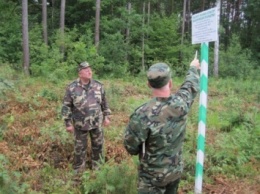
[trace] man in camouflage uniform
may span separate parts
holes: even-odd
[[[79,78],[67,86],[63,102],[62,111],[62,116],[65,122],[66,127],[66,131],[74,133],[75,138],[74,159],[74,168],[77,172],[85,170],[86,157],[87,143],[87,138],[88,134],[90,135],[92,148],[92,169],[96,169],[101,156],[103,152],[103,134],[102,123],[105,127],[110,124],[109,116],[111,112],[108,105],[103,85],[99,82],[92,79],[92,71],[90,66],[88,62],[83,62],[78,65],[78,74]]]
[[[148,84],[152,91],[153,97],[151,100],[137,108],[131,116],[127,127],[125,131],[124,141],[124,145],[129,154],[134,155],[139,155],[140,162],[138,172],[139,179],[138,182],[138,194],[177,194],[178,186],[183,168],[182,157],[182,145],[184,140],[187,116],[195,97],[199,90],[199,76],[197,71],[200,67],[199,60],[195,59],[191,63],[185,81],[180,88],[175,94],[171,94],[172,81],[171,78],[171,71],[168,65],[164,63],[157,63],[151,66],[147,72]]]

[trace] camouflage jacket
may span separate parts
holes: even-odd
[[[111,114],[106,98],[104,89],[103,85],[99,82],[95,80],[91,80],[90,84],[87,86],[83,86],[80,82],[79,78],[67,86],[63,102],[62,111],[62,117],[64,120],[67,127],[73,124],[75,128],[83,130],[90,130],[94,128],[101,127],[103,121],[103,117]]]
[[[182,151],[182,144],[184,140],[187,116],[195,97],[199,90],[199,76],[195,67],[191,67],[187,73],[185,81],[177,92],[178,93],[173,94],[168,98],[154,98],[136,109],[134,113],[130,116],[130,120],[126,128],[124,138],[124,145],[126,149],[131,155],[135,155],[139,154],[140,164],[140,173],[145,173],[145,177],[156,182],[156,184],[162,183],[158,186],[163,186],[168,182],[178,178],[181,173],[183,168],[181,155]]]

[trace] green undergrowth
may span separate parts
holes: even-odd
[[[20,183],[21,181],[21,173],[17,172],[12,172],[8,171],[7,166],[11,164],[9,162],[8,160],[4,155],[0,154],[0,194],[11,194],[13,193],[22,194],[27,192],[29,188],[29,185],[26,183]]]
[[[111,193],[118,194],[125,193],[132,194],[136,194],[136,180],[137,182],[136,165],[131,161],[122,161],[122,163],[118,164],[113,161],[115,160],[109,160],[109,161],[105,163],[104,160],[99,166],[99,170],[94,172],[89,171],[85,171],[83,174],[82,179],[82,185],[81,189],[83,193],[88,194],[96,193],[103,194]]]
[[[79,183],[75,184],[72,167],[73,137],[66,132],[60,116],[61,103],[66,85],[72,80],[61,81],[57,80],[53,82],[43,78],[30,78],[13,71],[6,66],[0,73],[0,105],[1,109],[0,122],[0,143],[6,143],[11,150],[4,152],[0,156],[0,192],[8,194],[15,193],[88,193],[92,194],[97,193],[115,194],[123,193],[132,194],[136,193],[137,171],[137,157],[131,157],[123,155],[119,162],[112,157],[106,162],[100,163],[100,170],[94,172],[87,169],[79,178]],[[214,183],[214,177],[221,175],[231,179],[236,178],[255,180],[259,170],[260,149],[259,141],[260,135],[260,90],[259,83],[247,80],[217,79],[210,78],[208,86],[207,121],[204,169],[204,182],[209,183]],[[111,144],[110,149],[118,150],[123,149],[122,143],[123,133],[129,117],[134,110],[150,98],[150,93],[144,77],[127,77],[123,79],[98,79],[105,85],[107,97],[112,111],[112,123],[105,131],[105,141]],[[196,159],[199,99],[198,95],[189,114],[186,136],[184,144],[184,159],[185,167],[180,188],[193,192]],[[26,153],[34,160],[41,160],[41,169],[13,169],[15,162],[13,154],[26,146]],[[173,78],[174,86],[172,90],[176,91],[184,78]]]

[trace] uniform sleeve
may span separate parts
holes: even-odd
[[[71,95],[71,91],[70,93],[69,86],[66,90],[64,97],[61,111],[62,119],[64,120],[65,124],[67,127],[72,125],[72,115],[73,101]]]
[[[102,101],[101,106],[102,111],[104,116],[107,116],[111,114],[111,110],[109,108],[108,102],[107,100],[105,91],[103,85],[101,88]]]
[[[132,155],[136,155],[141,153],[142,151],[142,143],[145,142],[148,136],[148,131],[142,124],[140,119],[138,119],[138,116],[134,113],[130,118],[130,120],[127,127],[126,127],[124,135],[124,146],[128,153]]]
[[[184,82],[176,94],[176,96],[180,98],[186,103],[188,110],[189,110],[196,96],[199,91],[199,75],[197,71],[196,67],[190,67],[186,75],[186,78]]]

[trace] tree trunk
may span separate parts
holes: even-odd
[[[128,20],[128,25],[126,31],[126,40],[128,41],[129,40],[130,32],[130,23]],[[127,5],[128,14],[130,15],[131,11],[131,2],[128,2]]]
[[[29,72],[30,59],[29,54],[29,43],[28,26],[28,0],[22,0],[22,26],[23,44],[23,65],[24,73],[27,75],[31,74]]]
[[[102,0],[96,0],[96,11],[95,26],[95,44],[96,48],[98,48],[100,39],[99,38],[100,34],[99,36],[100,19],[100,1]]]
[[[47,0],[42,0],[42,20],[43,34],[44,42],[47,46],[48,42],[47,29]]]
[[[142,71],[145,71],[145,67],[144,62],[145,64],[144,55],[144,46],[145,42],[144,44],[145,39],[144,41],[145,37],[143,36],[145,36],[144,32],[145,18],[145,8],[146,4],[144,1],[143,6],[143,13],[142,28]]]
[[[205,9],[205,0],[202,0],[201,9],[201,11],[204,11]]]
[[[187,0],[184,0],[183,6],[183,10],[182,25],[182,32],[181,41],[181,45],[183,45],[184,37],[185,28],[186,14],[186,4]]]
[[[214,77],[218,77],[219,61],[219,33],[218,31],[217,39],[214,44],[214,69],[213,71]],[[217,0],[217,6],[216,4],[217,10],[217,29],[219,29],[220,13],[220,8],[221,0]]]
[[[65,10],[66,0],[61,0],[61,4],[60,17],[60,26],[61,40],[62,44],[61,42],[61,53],[63,57],[64,54],[64,37],[65,21]]]
[[[55,5],[55,0],[52,0],[52,4],[51,8],[52,6],[51,11],[51,31],[54,32],[54,18],[55,8],[54,3]]]
[[[187,0],[187,7],[186,16],[186,20],[187,30],[185,31],[190,32],[191,17],[190,4],[190,0]]]
[[[128,23],[126,31],[126,40],[127,48],[126,61],[130,60],[129,59],[129,51],[128,47],[129,49],[130,39],[130,20],[129,18],[131,17],[128,17]],[[129,16],[130,16],[131,12],[131,2],[128,2],[127,4],[127,8]]]
[[[148,6],[147,15],[148,13],[147,20],[147,24],[149,27],[150,21],[150,11],[151,7],[150,2],[149,0],[148,4],[147,8]]]
[[[174,0],[172,0],[171,5],[171,14],[174,13]]]

